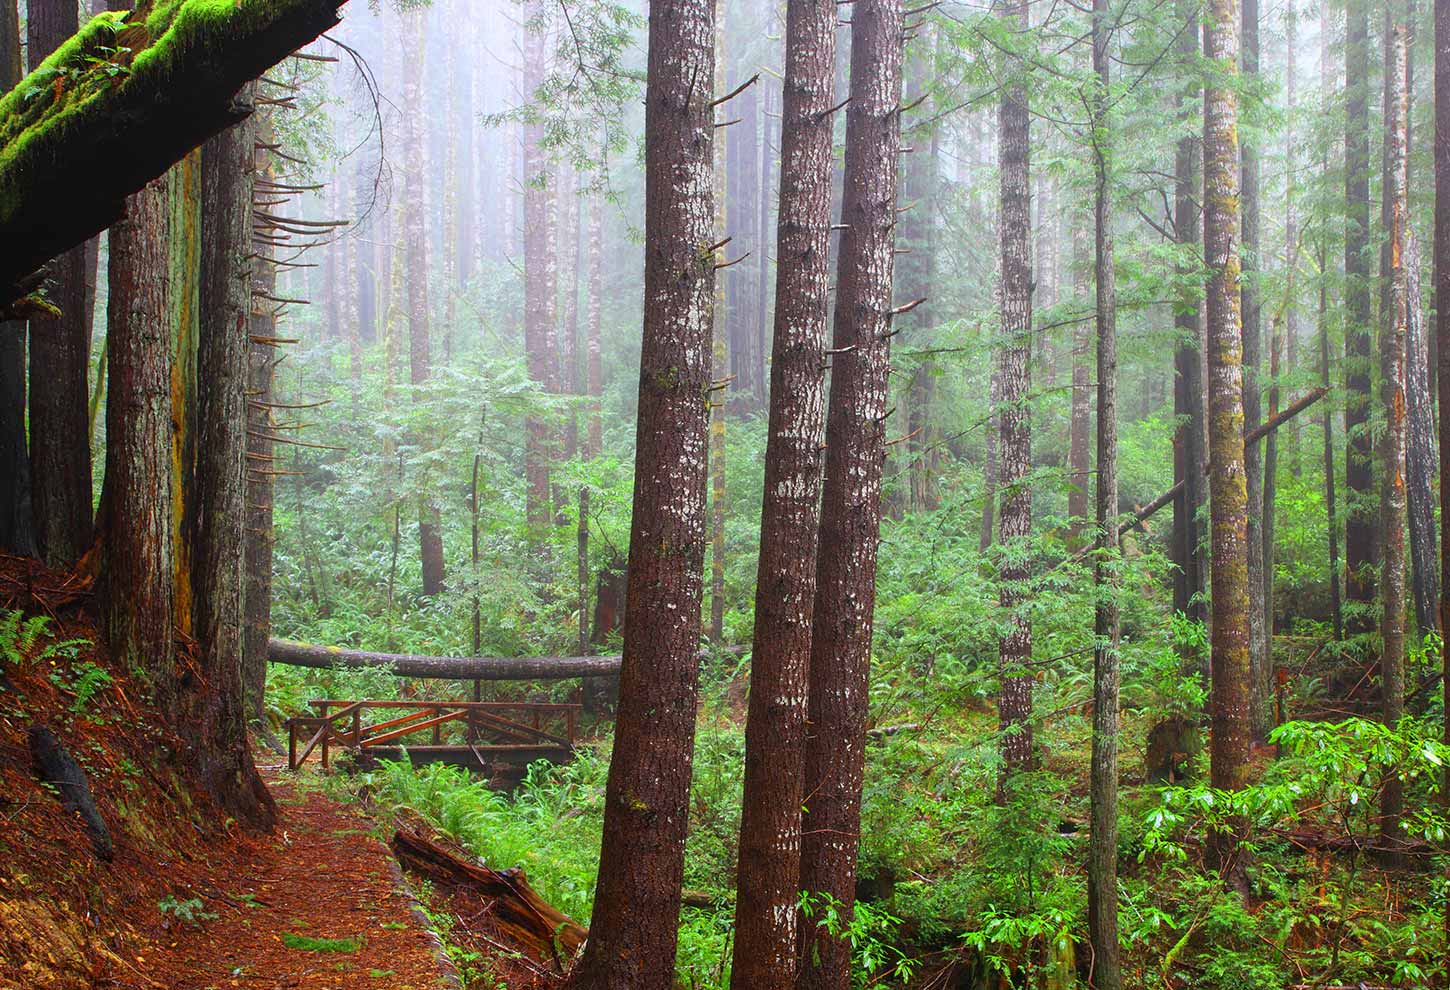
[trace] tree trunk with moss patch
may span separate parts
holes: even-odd
[[[1240,272],[1237,248],[1240,166],[1237,135],[1238,111],[1235,90],[1213,77],[1204,92],[1204,246],[1209,275],[1205,298],[1208,353],[1209,471],[1212,551],[1211,692],[1211,778],[1214,787],[1237,791],[1247,785],[1251,736],[1251,676],[1247,550],[1247,496],[1244,468],[1244,431],[1240,315]],[[1237,0],[1211,0],[1203,31],[1204,55],[1215,71],[1230,80],[1237,75]],[[1237,830],[1214,836],[1214,854],[1219,868],[1234,876],[1241,876]]]
[[[674,979],[698,687],[698,649],[705,537],[705,501],[713,266],[712,151],[713,5],[710,0],[658,0],[650,5],[645,122],[645,233],[644,318],[639,385],[635,476],[620,703],[605,799],[602,847],[590,937],[570,984],[581,990],[672,990]]]

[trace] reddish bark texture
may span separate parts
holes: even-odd
[[[827,330],[832,152],[831,145],[836,8],[833,0],[792,0],[787,7],[780,205],[777,235],[777,292],[771,372],[770,403],[746,748],[732,986],[738,990],[787,990],[793,986],[797,969],[797,905],[801,864],[801,793],[819,518],[820,448],[824,426],[824,354]]]
[[[241,673],[241,604],[243,528],[245,517],[246,387],[250,322],[252,218],[255,124],[239,124],[208,140],[202,150],[202,225],[198,375],[195,517],[191,535],[193,552],[193,635],[197,643],[198,675],[182,731],[195,741],[195,764],[205,786],[226,813],[252,827],[269,831],[275,820],[275,805],[256,771],[248,743]]]
[[[696,712],[705,525],[706,453],[710,375],[711,301],[714,287],[712,161],[713,8],[709,0],[658,0],[650,5],[646,101],[645,284],[635,475],[621,697],[606,793],[601,858],[590,938],[571,985],[592,990],[670,990],[673,984]]]
[[[999,639],[1000,691],[999,702],[1000,748],[1006,775],[1031,766],[1033,748],[1032,715],[1032,679],[1026,668],[1032,653],[1031,624],[1026,612],[1029,602],[1030,554],[1026,545],[1032,526],[1031,488],[1027,481],[1031,468],[1031,434],[1030,411],[1031,372],[1032,268],[1030,253],[1029,116],[1026,78],[1019,74],[1006,84],[999,108],[1000,238],[1001,275],[1000,340],[996,349],[997,398],[994,404],[998,421],[996,491],[998,502],[998,537],[1001,545],[999,602],[1008,631]],[[1012,29],[1025,31],[1029,26],[1026,0],[1018,0],[1006,7],[1003,15]],[[1025,66],[1017,64],[1013,73],[1025,73]]]
[[[900,115],[903,30],[901,6],[889,0],[858,0],[852,12],[850,101],[847,107],[845,171],[833,341],[832,373],[809,683],[809,724],[804,783],[805,819],[803,826],[800,889],[839,901],[848,918],[854,904],[864,754],[887,405]],[[850,984],[850,944],[810,921],[802,933],[801,990],[845,990]],[[777,306],[790,303],[779,293]]]

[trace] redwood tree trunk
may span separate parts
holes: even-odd
[[[1239,160],[1237,137],[1237,102],[1234,88],[1217,80],[1237,75],[1237,0],[1212,0],[1204,24],[1204,53],[1216,74],[1204,90],[1204,247],[1209,276],[1206,292],[1210,465],[1209,472],[1212,552],[1211,691],[1211,778],[1214,787],[1237,791],[1247,784],[1252,733],[1247,550],[1247,497],[1244,469],[1244,432],[1239,289],[1240,273],[1237,249]],[[1221,869],[1237,877],[1237,834],[1215,835],[1215,854]]]
[[[621,692],[606,797],[602,847],[590,937],[571,984],[589,990],[669,990],[673,986],[696,711],[705,524],[706,452],[710,377],[710,314],[714,283],[712,178],[714,17],[712,0],[658,0],[650,5],[646,101],[645,282],[635,480]]]
[[[998,568],[1000,606],[1007,633],[999,637],[1000,696],[998,706],[1004,778],[1031,766],[1033,747],[1032,720],[1031,627],[1028,615],[1030,566],[1028,561],[1032,519],[1031,490],[1027,479],[1031,469],[1030,389],[1032,264],[1030,259],[1029,120],[1025,66],[1018,64],[1010,70],[1017,75],[1004,86],[999,115],[1001,302],[1001,338],[996,349],[998,442],[997,489],[1001,562]],[[1004,8],[1009,30],[1028,29],[1028,7],[1025,0],[1014,0]]]
[[[1368,17],[1366,0],[1350,0],[1347,6],[1345,53],[1346,131],[1345,144],[1345,173],[1346,191],[1344,304],[1347,336],[1345,365],[1347,454],[1346,558],[1350,632],[1367,632],[1373,628],[1372,614],[1376,593],[1373,569],[1375,562],[1375,532],[1378,522],[1372,475],[1373,448],[1370,427],[1372,353],[1371,334],[1371,300],[1368,245],[1370,226],[1368,92],[1369,84]]]
[[[85,288],[86,248],[80,245],[53,259],[48,269],[49,297],[63,312],[59,318],[37,318],[30,320],[30,440],[34,529],[39,552],[49,564],[62,568],[76,561],[90,545],[92,533],[92,479],[87,407],[90,315]],[[32,68],[78,31],[78,8],[74,0],[35,0],[27,6],[28,53]]]
[[[1406,586],[1404,532],[1406,517],[1405,455],[1407,422],[1405,417],[1407,302],[1404,257],[1405,228],[1408,223],[1406,197],[1406,124],[1407,114],[1405,29],[1402,23],[1394,23],[1385,40],[1385,117],[1386,148],[1385,195],[1389,210],[1386,282],[1387,296],[1381,336],[1381,399],[1386,420],[1380,444],[1381,470],[1381,528],[1383,541],[1381,655],[1382,717],[1387,726],[1395,727],[1404,713],[1405,615]],[[1399,838],[1404,797],[1402,781],[1393,774],[1387,776],[1381,799],[1381,830],[1388,839]]]
[[[1090,785],[1091,818],[1088,887],[1088,916],[1095,990],[1119,990],[1122,984],[1119,956],[1117,891],[1119,678],[1118,517],[1116,381],[1117,375],[1116,313],[1111,183],[1111,122],[1108,118],[1111,59],[1109,48],[1108,0],[1094,0],[1092,19],[1092,61],[1099,82],[1091,103],[1095,184],[1095,322],[1097,334],[1097,452],[1096,517],[1094,699]]]
[[[1434,103],[1435,110],[1434,163],[1435,204],[1433,249],[1434,287],[1436,300],[1450,299],[1450,4],[1436,3],[1434,9]],[[1441,587],[1450,589],[1450,478],[1446,478],[1446,468],[1450,463],[1450,306],[1438,305],[1436,309],[1437,375],[1439,422]],[[1443,710],[1450,711],[1450,652],[1442,644],[1441,679]],[[1439,607],[1441,629],[1450,629],[1450,596],[1442,596]],[[1450,766],[1444,770],[1441,794],[1442,810],[1450,803]],[[1444,934],[1450,938],[1450,904],[1446,904],[1444,918]],[[1446,718],[1442,731],[1442,740],[1450,746],[1450,718]]]
[[[0,322],[0,551],[29,555],[35,552],[31,498],[30,465],[25,426],[26,389],[25,372],[26,326],[24,321]],[[0,91],[8,91],[18,83],[23,74],[17,5],[15,0],[5,0],[0,5]]]
[[[196,763],[202,781],[224,811],[250,827],[270,829],[276,817],[273,802],[255,769],[248,743],[241,673],[241,601],[246,445],[245,407],[251,291],[252,215],[255,124],[246,121],[208,140],[202,151],[201,323],[197,363],[198,378],[195,525],[191,534],[194,560],[193,634],[197,643],[199,676],[185,726],[194,740]]]
[[[803,825],[800,890],[839,902],[845,921],[853,911],[861,803],[887,406],[901,89],[902,7],[891,0],[858,0],[852,10],[850,100],[848,104],[842,222],[833,333],[833,357],[809,682],[809,726],[804,783],[807,811]],[[811,921],[802,933],[800,990],[846,990],[850,985],[851,943]],[[790,301],[778,293],[778,307]]]
[[[1429,349],[1421,301],[1420,271],[1421,255],[1413,225],[1406,223],[1405,269],[1407,306],[1406,469],[1407,503],[1414,604],[1418,630],[1421,636],[1439,628],[1437,611],[1440,592],[1438,569],[1438,545],[1434,514],[1434,483],[1438,465],[1431,379],[1429,373]]]
[[[173,486],[181,480],[173,477],[172,352],[170,260],[171,198],[168,179],[162,177],[128,200],[126,217],[110,230],[105,484],[102,565],[98,601],[111,657],[130,668],[149,672],[163,704],[175,699],[174,657]]]
[[[797,969],[797,903],[801,872],[801,778],[804,759],[819,517],[821,443],[824,427],[824,384],[832,159],[832,120],[836,11],[834,0],[791,0],[787,7],[780,201],[777,237],[777,294],[771,370],[770,400],[746,747],[736,906],[736,932],[731,977],[733,990],[793,990]]]

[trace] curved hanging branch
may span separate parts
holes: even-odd
[[[36,283],[33,274],[52,258],[120,219],[126,198],[157,177],[209,137],[251,114],[256,107],[238,99],[243,86],[339,22],[338,10],[346,0],[158,0],[142,3],[135,12],[97,15],[0,101],[0,307],[12,304]]]

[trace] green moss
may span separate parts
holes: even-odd
[[[362,944],[362,939],[347,938],[335,939],[304,936],[287,932],[283,937],[283,942],[287,947],[295,950],[313,952],[353,953],[359,950]]]
[[[146,105],[148,94],[162,94],[184,82],[176,79],[180,65],[203,75],[202,82],[215,86],[217,81],[204,76],[224,60],[217,58],[229,45],[246,45],[250,36],[287,15],[315,5],[316,0],[158,0],[139,32],[127,23],[128,13],[107,12],[92,19],[0,100],[0,222],[11,218],[26,187],[25,177],[47,167],[64,150],[67,133],[104,123],[113,110],[115,93],[132,96],[134,105]]]

